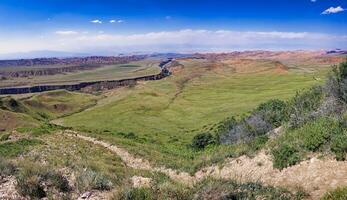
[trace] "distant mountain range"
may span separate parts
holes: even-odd
[[[343,55],[347,54],[347,50],[337,49],[333,50],[332,50],[325,52],[328,54],[338,54]]]
[[[61,58],[76,57],[80,57],[91,56],[91,54],[85,53],[77,53],[58,51],[32,51],[28,52],[20,52],[16,53],[0,54],[0,60],[19,59],[24,59],[43,58],[49,58],[54,57]]]
[[[144,52],[120,53],[114,53],[108,52],[100,53],[94,54],[96,53],[79,53],[59,51],[50,51],[46,50],[48,51],[37,51],[23,52],[3,54],[0,54],[0,60],[14,60],[23,59],[46,58],[67,58],[78,57],[103,56],[107,57],[108,56],[123,56],[142,55],[146,55],[153,58],[163,59],[168,57],[175,58],[185,57],[190,56],[195,54],[175,53],[170,53],[148,52]],[[338,49],[334,49],[332,50],[320,51],[327,54],[334,54],[345,55],[347,54],[347,50]],[[237,54],[241,53],[252,52],[277,52],[275,51],[244,51],[238,52],[240,51],[235,51],[233,52],[225,52],[228,54],[233,53],[237,53]],[[292,52],[294,51],[289,51]],[[202,53],[205,54],[207,53]]]
[[[188,56],[191,54],[170,53],[165,53],[147,52],[143,52],[121,53],[112,53],[108,52],[100,53],[94,54],[96,53],[76,53],[72,52],[54,51],[31,51],[29,52],[20,52],[16,53],[0,54],[0,60],[12,60],[25,59],[46,58],[63,58],[80,57],[101,56],[122,56],[143,55],[147,55],[151,57],[160,58],[167,58],[169,57],[176,58]]]

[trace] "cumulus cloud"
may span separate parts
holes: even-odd
[[[311,0],[311,2],[316,2],[318,0]]]
[[[115,21],[117,20],[111,20],[108,22],[113,23],[117,22]]]
[[[123,20],[117,20],[117,23],[123,23],[125,21]]]
[[[102,21],[97,19],[90,21],[92,23],[98,24],[102,24]]]
[[[338,7],[331,7],[322,12],[322,14],[326,14],[324,15],[328,14],[332,14],[342,12],[346,10],[340,6],[336,6]]]
[[[66,30],[68,31],[56,31],[55,34],[65,36],[72,35],[76,35],[79,33],[76,31]]]

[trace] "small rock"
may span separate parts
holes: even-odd
[[[310,159],[310,163],[313,163],[317,161],[317,158],[314,157]]]
[[[88,191],[88,192],[83,193],[80,197],[80,199],[86,199],[90,197],[92,193]]]

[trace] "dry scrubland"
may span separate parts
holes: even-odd
[[[25,196],[35,198],[47,196],[51,198],[76,198],[84,194],[96,199],[235,199],[290,199],[317,198],[339,185],[325,185],[320,188],[297,184],[302,188],[291,187],[289,180],[283,178],[287,173],[294,177],[307,166],[320,166],[321,162],[313,159],[325,157],[334,166],[345,166],[344,162],[338,162],[334,159],[343,160],[345,155],[344,144],[336,143],[337,139],[345,137],[342,126],[339,121],[343,113],[337,118],[319,115],[311,117],[311,113],[320,109],[328,96],[322,89],[304,91],[313,86],[324,84],[331,65],[343,61],[344,58],[335,56],[323,56],[317,53],[286,53],[277,54],[254,54],[212,56],[205,59],[178,59],[179,64],[172,68],[173,75],[165,79],[157,81],[140,82],[134,86],[100,92],[96,95],[63,91],[55,91],[38,94],[1,98],[0,123],[0,181],[0,194],[6,194],[13,197]],[[174,179],[164,171],[131,166],[123,157],[99,145],[72,137],[64,133],[66,128],[73,129],[84,135],[104,142],[108,145],[115,145],[154,168],[166,166],[166,169],[190,172],[186,176],[203,174],[201,180],[193,185],[183,183]],[[251,126],[252,116],[263,117],[271,116],[271,123],[264,130],[282,125],[281,131],[271,134],[259,134],[258,129],[254,129],[251,135],[246,131],[247,138],[232,143],[228,134],[236,127],[243,127],[243,122]],[[103,74],[112,77],[135,76],[142,72],[151,73],[158,69],[147,67],[115,67],[111,66],[99,69]],[[71,77],[89,78],[95,80],[98,74],[92,71],[67,74],[68,81],[81,79]],[[296,108],[300,105],[306,105],[294,115],[298,118],[286,117],[281,109]],[[334,192],[328,194],[323,198],[332,199],[346,195],[345,189],[341,188]],[[240,169],[250,170],[242,177],[236,177],[234,172]],[[249,178],[254,170],[259,171],[260,182]],[[280,99],[263,105],[257,106],[271,99]],[[274,175],[279,177],[277,182],[269,178]],[[44,81],[48,77],[43,77],[35,80]],[[142,61],[148,64],[155,61]],[[215,178],[206,178],[210,174]],[[231,178],[226,181],[219,178]],[[302,92],[294,97],[297,91]],[[301,161],[308,162],[298,165]],[[312,165],[309,158],[313,158]]]

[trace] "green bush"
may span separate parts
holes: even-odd
[[[273,150],[272,152],[273,158],[274,156],[273,165],[274,167],[280,169],[282,169],[296,164],[301,160],[299,152],[299,149],[293,146],[291,146],[287,144],[284,144],[279,147]]]
[[[216,139],[214,138],[212,134],[208,133],[203,133],[195,135],[193,139],[192,138],[192,142],[191,146],[196,149],[204,149],[207,145],[214,144],[216,143]]]
[[[269,122],[274,127],[279,127],[282,123],[283,121],[287,120],[287,105],[284,101],[276,99],[273,99],[259,105],[255,111],[261,113],[265,121]]]
[[[260,136],[263,136],[274,128],[279,127],[288,118],[286,114],[287,107],[286,103],[280,100],[274,99],[261,104],[254,110],[248,115],[244,116],[239,120],[236,120],[235,117],[228,118],[218,124],[217,131],[218,141],[223,144],[234,144],[240,142],[249,142]]]
[[[0,178],[4,176],[9,176],[14,174],[16,170],[15,166],[12,163],[7,160],[4,160],[6,159],[0,157]]]
[[[258,136],[248,143],[245,144],[250,148],[248,149],[252,152],[255,152],[261,149],[265,146],[266,142],[270,139],[266,136]]]
[[[326,193],[322,198],[322,200],[346,200],[347,198],[347,187],[340,187],[332,191]]]
[[[347,135],[346,131],[340,134],[334,135],[331,141],[331,151],[335,153],[336,157],[337,160],[342,161],[346,159],[347,147]]]
[[[306,149],[312,151],[317,151],[322,145],[326,143],[330,140],[332,135],[337,134],[341,131],[341,127],[340,129],[339,124],[335,120],[328,118],[320,118],[310,123],[309,123],[297,130],[299,133],[298,135],[302,137],[303,144]]]
[[[25,165],[21,168],[19,172],[16,176],[17,184],[17,189],[20,194],[24,196],[27,196],[33,199],[39,199],[47,196],[46,192],[45,187],[49,187],[46,189],[50,190],[56,189],[60,192],[65,192],[69,191],[69,187],[68,182],[61,174],[57,173],[46,168],[33,163],[25,163]]]
[[[229,131],[230,130],[239,123],[237,121],[235,118],[236,117],[230,117],[228,118],[227,118],[221,122],[217,124],[216,131],[218,134],[222,134]]]
[[[324,95],[323,88],[319,86],[314,86],[316,87],[313,87],[308,90],[301,93],[297,93],[295,97],[289,101],[288,112],[289,119],[289,123],[290,127],[295,128],[300,127],[300,126],[308,121],[312,120],[312,112],[316,111],[318,109],[322,102]]]
[[[335,84],[330,84],[330,87],[333,87],[327,89],[332,89],[337,92],[336,96],[340,99],[346,103],[347,103],[347,59],[345,62],[341,63],[340,64],[338,67],[334,67],[333,70],[333,75],[329,77],[331,82]]]
[[[76,185],[77,189],[81,192],[83,192],[94,189],[99,190],[109,190],[111,189],[113,185],[111,181],[105,176],[102,174],[90,169],[80,169],[78,173],[76,179]]]

